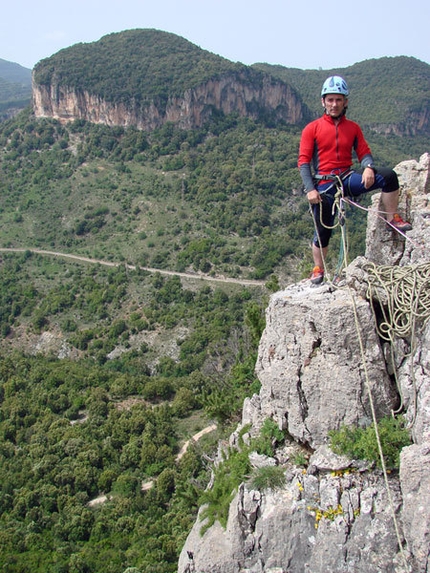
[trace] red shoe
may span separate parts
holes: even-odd
[[[388,229],[396,229],[402,232],[408,231],[412,229],[412,225],[408,222],[403,220],[399,214],[395,213],[392,220],[391,220],[387,226]]]
[[[311,283],[316,285],[322,283],[324,279],[324,270],[319,267],[320,266],[315,266],[310,277]]]

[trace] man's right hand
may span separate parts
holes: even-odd
[[[321,201],[322,200],[320,194],[317,190],[313,189],[307,193],[307,198],[310,204],[319,204]]]

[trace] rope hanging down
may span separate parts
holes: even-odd
[[[417,320],[424,322],[430,317],[430,263],[405,267],[382,266],[378,267],[374,263],[369,263],[362,269],[368,272],[368,295],[371,300],[375,298],[379,299],[381,310],[383,314],[383,320],[379,325],[375,320],[380,335],[393,345],[395,335],[403,337],[411,336],[411,346],[414,347],[415,325]],[[355,321],[359,342],[373,422],[384,479],[402,563],[406,573],[410,573],[410,568],[406,558],[389,482],[380,435],[378,429],[376,413],[366,363],[363,341],[361,335],[355,298],[348,286],[354,310]],[[412,378],[414,389],[414,410],[416,414],[416,390],[414,377],[412,372]],[[384,303],[388,310],[384,309]],[[396,374],[396,382],[399,387]]]
[[[378,299],[384,320],[379,323],[375,320],[379,334],[393,345],[395,335],[401,337],[412,336],[411,344],[414,348],[415,325],[418,320],[424,323],[430,316],[430,264],[425,264],[406,267],[382,266],[378,267],[372,263],[368,263],[363,270],[368,271],[368,290],[367,294],[370,300]],[[352,301],[356,328],[359,341],[361,355],[377,444],[388,498],[402,562],[405,572],[410,573],[410,568],[403,547],[401,535],[388,479],[388,474],[378,428],[378,424],[367,367],[363,341],[361,335],[355,298],[348,285],[348,291]],[[342,233],[341,248],[336,273],[338,277],[343,264],[346,269],[348,264],[347,257],[348,247],[343,202],[350,202],[344,196],[342,179],[338,178],[334,183],[336,191],[333,209],[337,208],[339,213],[339,222]],[[318,227],[312,210],[311,211],[319,241]],[[320,205],[320,219],[323,226],[322,217],[322,206]],[[416,410],[416,390],[415,392],[415,412]],[[325,268],[325,259],[323,263]],[[414,376],[413,381],[415,387]]]
[[[345,209],[344,205],[345,201],[343,182],[343,178],[351,172],[346,172],[341,175],[328,175],[320,178],[328,181],[332,181],[332,185],[328,188],[321,192],[322,196],[335,186],[336,192],[334,198],[332,209],[332,215],[337,211],[338,215],[338,219],[332,227],[324,223],[323,218],[323,206],[321,201],[319,205],[319,219],[321,224],[324,228],[333,230],[340,225],[342,239],[340,244],[340,248],[337,267],[335,273],[335,279],[340,276],[342,268],[348,267],[348,241],[346,232],[345,217]],[[309,209],[312,217],[318,241],[321,244],[320,236],[316,219],[312,208]],[[325,258],[323,258],[324,273],[328,275]]]
[[[384,319],[378,323],[375,319],[377,329],[381,337],[393,345],[395,336],[402,337],[411,336],[411,347],[414,349],[415,327],[418,320],[424,325],[430,316],[430,263],[406,267],[390,266],[377,266],[373,263],[369,263],[362,269],[368,272],[368,284],[367,295],[370,300],[377,299]],[[360,346],[360,351],[365,375],[366,385],[385,484],[402,562],[405,572],[410,573],[410,568],[403,547],[401,535],[388,479],[388,474],[377,423],[377,419],[367,367],[363,341],[361,335],[355,298],[348,285],[348,289],[353,305],[355,322]],[[338,178],[334,183],[336,191],[333,209],[337,208],[339,213],[339,222],[342,233],[341,248],[336,273],[338,277],[343,264],[346,269],[348,264],[347,257],[348,247],[343,202],[357,205],[344,197],[342,180]],[[416,392],[414,376],[412,371],[412,378],[415,391],[415,402],[414,409],[416,413]],[[314,216],[313,217],[315,228],[319,239],[318,227]],[[323,226],[322,213],[322,208],[320,214],[320,219]],[[396,376],[396,383],[399,388],[398,381]],[[323,263],[325,268],[325,259]]]

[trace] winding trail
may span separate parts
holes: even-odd
[[[184,444],[181,449],[176,458],[177,462],[184,456],[189,446],[192,442],[196,442],[200,440],[202,436],[215,430],[216,430],[217,426],[216,424],[211,424],[200,431],[194,435],[188,440]],[[101,495],[96,498],[88,502],[88,506],[92,507],[103,503],[113,498],[109,495]],[[149,480],[141,484],[141,491],[147,491],[151,489],[154,485],[154,480]]]
[[[197,433],[184,443],[184,444],[181,449],[176,458],[176,461],[179,461],[185,454],[186,453],[189,446],[192,442],[198,442],[202,436],[215,430],[216,430],[217,426],[216,424],[213,424],[206,427]]]
[[[215,282],[229,283],[238,284],[246,286],[264,287],[265,282],[256,280],[246,279],[239,279],[227,277],[214,277],[204,274],[179,272],[149,267],[137,266],[128,264],[101,260],[72,254],[33,248],[10,248],[0,247],[0,252],[31,252],[37,254],[65,258],[93,264],[97,264],[112,267],[117,267],[124,266],[128,269],[133,270],[139,269],[147,272],[165,274],[163,275],[177,276],[189,279],[197,279]]]
[[[191,443],[195,443],[199,441],[203,436],[217,429],[217,425],[214,423],[202,429],[202,430],[195,434],[188,440],[184,443],[180,451],[176,457],[176,462],[180,461],[180,459],[184,456],[188,449]],[[143,482],[141,486],[141,491],[146,491],[152,488],[154,484],[154,480],[148,480],[150,481]]]

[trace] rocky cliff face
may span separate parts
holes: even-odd
[[[386,124],[380,123],[367,126],[376,133],[385,135],[389,135],[391,134],[402,137],[409,136],[415,136],[428,133],[430,125],[430,108],[425,105],[418,111],[413,111],[409,112],[407,122],[403,122],[395,124]]]
[[[291,436],[291,441],[265,463],[282,465],[287,484],[282,489],[257,491],[242,483],[231,505],[226,530],[217,523],[201,535],[202,520],[198,519],[186,542],[179,561],[178,572],[222,573],[424,573],[430,570],[430,323],[416,313],[410,329],[400,336],[395,335],[392,345],[379,335],[374,311],[388,305],[388,289],[384,286],[371,290],[373,265],[406,271],[420,267],[427,278],[420,288],[416,281],[411,301],[406,303],[409,318],[418,301],[430,290],[430,154],[424,154],[419,161],[408,161],[396,167],[401,182],[402,206],[414,227],[405,238],[387,231],[377,212],[380,197],[375,194],[369,215],[366,254],[348,265],[343,286],[328,284],[314,288],[306,280],[273,295],[266,312],[266,328],[261,339],[256,367],[262,390],[244,403],[241,426],[230,438],[231,445],[238,446],[238,432],[246,426],[250,436],[257,435],[265,419],[270,417]],[[367,464],[335,455],[328,446],[328,432],[344,424],[365,425],[394,411],[403,411],[414,443],[401,451],[400,472],[386,473]],[[309,465],[305,471],[292,463],[290,451],[295,443],[310,449]]]
[[[153,103],[143,107],[137,104],[110,103],[99,96],[83,90],[77,90],[61,84],[43,85],[37,84],[33,79],[33,106],[36,117],[50,117],[64,122],[82,119],[95,123],[125,127],[131,125],[144,130],[152,130],[168,122],[172,122],[185,129],[200,127],[216,111],[226,114],[235,113],[242,117],[257,118],[259,114],[271,115],[274,119],[296,124],[303,119],[304,110],[302,104],[293,90],[287,85],[267,76],[259,85],[255,85],[239,73],[226,75],[216,80],[212,80],[188,90],[181,97],[170,97],[164,109],[159,109]]]

